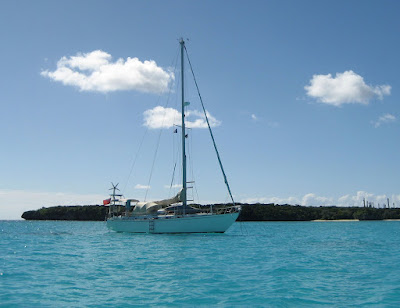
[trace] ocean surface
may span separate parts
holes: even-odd
[[[0,221],[0,307],[119,307],[142,306],[203,306],[302,307],[335,306],[400,307],[400,221],[340,222],[237,222],[224,234],[168,235],[142,235],[118,233],[108,231],[104,222],[32,221]]]

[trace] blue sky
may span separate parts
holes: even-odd
[[[166,126],[177,111],[179,74],[174,72],[180,37],[189,38],[187,46],[205,104],[213,120],[214,132],[235,200],[239,202],[269,202],[311,205],[361,205],[364,197],[376,204],[385,202],[387,197],[400,205],[399,176],[399,81],[398,74],[400,47],[400,3],[396,1],[60,1],[7,1],[0,1],[0,76],[1,84],[0,159],[0,219],[18,219],[25,210],[61,204],[100,204],[107,196],[110,182],[119,183],[126,197],[154,199],[170,197],[176,190],[168,188],[177,154],[173,127],[162,130],[151,182],[149,177],[160,129],[153,127]],[[188,83],[187,88],[191,121],[197,121],[190,133],[191,177],[195,179],[199,202],[227,202],[228,198],[207,131],[203,126],[193,85]],[[163,125],[156,116],[160,108],[168,108]]]

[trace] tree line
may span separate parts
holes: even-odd
[[[369,220],[400,219],[400,208],[383,208],[345,207],[326,206],[316,207],[269,204],[258,204],[241,204],[242,210],[237,221],[300,221],[323,220],[333,220],[348,219]],[[67,220],[90,221],[104,221],[108,211],[108,207],[99,205],[86,205],[82,206],[66,206],[44,207],[38,210],[24,212],[21,217],[27,220]],[[219,207],[226,206],[226,204],[217,204],[213,205],[207,205],[202,207]]]
[[[23,213],[21,217],[26,220],[66,220],[89,221],[104,221],[108,211],[108,207],[97,205],[86,205],[82,206],[78,205],[76,206],[58,206],[45,208],[45,207],[37,210],[27,211]]]
[[[300,221],[323,220],[333,220],[348,219],[369,220],[400,219],[400,209],[396,208],[382,208],[346,207],[324,206],[316,207],[284,205],[268,204],[242,204],[242,211],[238,219],[242,221]]]

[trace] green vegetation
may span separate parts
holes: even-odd
[[[285,205],[267,204],[241,204],[242,211],[238,219],[240,221],[297,221],[328,220],[351,219],[367,220],[400,219],[400,208],[380,209],[374,208],[352,207],[312,207]],[[109,207],[94,205],[87,205],[85,206],[61,206],[44,208],[34,211],[28,211],[23,213],[22,218],[29,220],[69,220],[104,221]],[[225,206],[221,204],[215,204],[214,208]]]
[[[327,207],[311,207],[286,205],[264,204],[242,204],[242,211],[238,220],[245,221],[299,221],[322,220],[333,220],[348,219],[371,220],[394,219],[400,219],[400,208],[385,209],[357,207],[337,207],[333,206]]]
[[[108,210],[108,208],[104,206],[94,205],[86,205],[84,206],[59,206],[46,208],[42,208],[38,210],[34,211],[28,211],[23,213],[21,217],[27,220],[67,220],[90,221],[104,221]]]

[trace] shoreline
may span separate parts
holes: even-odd
[[[327,220],[321,219],[317,219],[315,220],[311,220],[314,222],[357,222],[361,220],[358,219],[337,219]]]
[[[319,222],[332,221],[345,222],[375,220],[391,220],[395,221],[400,219],[400,208],[382,209],[354,207],[310,207],[286,205],[266,204],[239,204],[242,208],[238,221],[314,221]],[[104,221],[108,211],[108,207],[97,205],[86,205],[82,206],[59,206],[46,208],[44,207],[38,210],[24,212],[21,217],[26,220],[67,220],[90,221]],[[218,208],[229,204],[215,204],[213,205],[205,205],[204,208],[214,206]],[[123,209],[119,209],[122,214]]]
[[[355,222],[360,221],[362,220],[356,219],[346,219],[328,220],[319,219],[315,220],[311,220],[311,221],[316,222]],[[366,221],[400,221],[400,219],[381,219],[379,220],[363,220]]]

